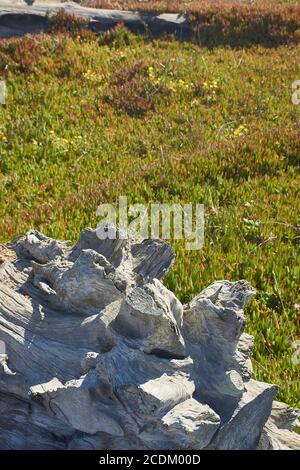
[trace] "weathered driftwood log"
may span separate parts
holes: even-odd
[[[246,281],[231,282],[223,281],[215,282],[184,306],[160,281],[172,264],[174,257],[172,249],[160,240],[99,239],[95,230],[85,229],[74,247],[32,231],[2,248],[0,270],[0,449],[225,449],[300,448],[300,437],[291,430],[298,416],[298,412],[273,401],[277,387],[252,380],[250,357],[254,339],[243,331],[245,326],[244,305],[255,293]]]
[[[132,32],[141,33],[149,32],[154,35],[169,34],[175,34],[180,38],[186,38],[192,36],[192,31],[187,16],[184,14],[171,13],[161,14],[153,12],[138,12],[115,10],[107,10],[83,7],[73,2],[56,3],[35,3],[29,6],[24,3],[13,4],[5,0],[0,0],[0,37],[6,37],[19,36],[29,33],[36,33],[41,32],[46,28],[47,22],[47,15],[55,14],[62,8],[67,12],[76,16],[84,18],[89,21],[89,26],[94,32],[99,33],[105,31],[122,21]]]

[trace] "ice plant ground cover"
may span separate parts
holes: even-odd
[[[248,0],[202,0],[198,1],[190,0],[155,0],[151,1],[115,0],[84,0],[77,2],[84,6],[105,9],[118,9],[156,13],[177,13],[182,14],[187,18],[197,40],[199,44],[211,46],[226,44],[233,47],[240,46],[247,46],[255,44],[262,44],[272,47],[291,41],[300,42],[300,5],[298,0],[285,1],[261,0],[252,1]]]
[[[300,46],[294,43],[273,47],[254,46],[246,48],[217,47],[209,49],[190,43],[181,43],[169,37],[157,41],[135,36],[122,28],[99,39],[80,30],[73,34],[63,33],[0,41],[1,80],[5,80],[7,89],[6,105],[0,106],[0,185],[1,242],[5,242],[33,227],[55,238],[75,240],[83,227],[97,224],[96,209],[100,203],[113,202],[121,195],[128,195],[128,203],[179,202],[205,203],[205,244],[202,251],[185,251],[184,241],[173,244],[178,258],[164,283],[185,303],[213,281],[219,279],[247,279],[257,290],[257,295],[247,308],[248,331],[256,337],[254,360],[256,378],[280,385],[277,398],[299,407],[299,371],[293,346],[299,337],[300,302],[299,291],[299,247],[300,235],[299,212],[299,130],[300,106],[292,103],[292,83],[300,77],[299,58]]]
[[[221,10],[225,6],[232,5],[236,7],[242,6],[249,7],[262,7],[267,8],[275,5],[296,4],[300,2],[297,0],[257,0],[253,1],[249,0],[174,0],[97,0],[76,0],[76,3],[86,6],[105,9],[114,8],[136,10],[169,11],[175,12],[180,11],[200,11],[217,5]]]

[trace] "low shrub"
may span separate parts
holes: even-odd
[[[116,26],[105,32],[99,37],[99,45],[106,45],[112,48],[118,48],[123,47],[128,45],[132,42],[132,38],[136,38],[128,29],[124,27],[124,23],[120,21]]]
[[[194,32],[196,41],[199,45],[203,45],[211,47],[224,44],[235,47],[244,46],[249,46],[255,44],[261,44],[267,46],[275,46],[292,42],[299,42],[300,22],[300,5],[289,6],[281,4],[271,6],[255,5],[237,5],[222,3],[202,6],[202,9],[188,11],[188,16]]]
[[[2,41],[0,44],[0,72],[2,76],[8,68],[15,69],[25,74],[29,74],[33,72],[40,61],[42,52],[43,49],[39,40],[32,37],[24,37],[15,39]]]
[[[90,39],[95,38],[95,34],[89,29],[89,21],[84,18],[78,17],[65,11],[64,9],[61,9],[55,14],[47,17],[47,25],[46,32],[51,33],[68,33],[74,37],[79,37],[83,39]]]
[[[117,70],[112,79],[104,99],[115,108],[123,111],[132,116],[143,116],[150,111],[154,111],[157,101],[159,97],[167,96],[169,92],[165,86],[163,81],[157,82],[151,73],[154,68],[144,61],[140,60],[132,65],[126,65]]]
[[[225,0],[183,1],[176,0],[154,1],[141,1],[87,0],[82,4],[97,8],[120,8],[130,10],[163,12],[181,12],[186,14],[192,27],[196,41],[200,45],[212,47],[221,44],[233,46],[248,46],[252,44],[260,44],[270,46],[300,41],[300,3],[276,3],[264,0],[252,3],[244,1]]]

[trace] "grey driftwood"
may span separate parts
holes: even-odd
[[[160,240],[121,239],[119,233],[115,240],[100,240],[95,230],[84,228],[75,246],[49,238],[36,231],[32,231],[1,248],[0,268],[0,449],[300,449],[300,436],[292,431],[300,412],[274,400],[276,386],[253,380],[250,358],[254,339],[245,332],[244,306],[256,292],[246,281],[219,281],[212,284],[184,306],[160,281],[172,265],[174,255],[170,247]]]
[[[94,32],[99,33],[103,32],[116,25],[117,23],[122,22],[132,31],[138,33],[143,33],[147,31],[154,35],[169,34],[175,34],[180,38],[185,38],[191,36],[191,29],[186,14],[169,13],[163,14],[147,12],[138,12],[115,10],[107,10],[83,7],[74,2],[54,3],[39,3],[37,2],[30,6],[25,3],[16,3],[0,0],[0,37],[6,37],[21,36],[28,33],[35,33],[42,32],[46,27],[48,14],[53,15],[63,8],[67,12],[79,17],[86,18],[89,22],[89,26]]]

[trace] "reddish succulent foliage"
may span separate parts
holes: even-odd
[[[197,42],[204,45],[213,46],[221,44],[227,44],[233,46],[246,46],[254,44],[263,44],[269,46],[274,46],[290,42],[295,42],[299,41],[300,26],[300,5],[273,4],[272,6],[268,5],[237,5],[223,2],[219,4],[206,5],[203,9],[189,11],[189,17],[195,33]]]
[[[64,9],[60,9],[57,13],[53,15],[48,18],[47,27],[47,32],[52,33],[68,33],[74,36],[79,36],[84,39],[87,38],[87,39],[92,38],[95,36],[93,32],[89,30],[89,21],[83,18],[78,17],[65,11]]]
[[[0,71],[2,75],[8,67],[16,68],[23,73],[33,73],[41,58],[42,48],[40,41],[32,37],[25,37],[21,39],[14,39],[1,41],[0,46]]]
[[[124,111],[132,116],[144,116],[147,112],[155,110],[155,105],[158,98],[163,95],[167,94],[167,90],[164,89],[163,85],[154,84],[149,75],[149,65],[143,61],[139,61],[132,65],[127,65],[117,70],[113,77],[108,93],[105,97],[106,101],[116,108]]]
[[[119,2],[112,0],[87,0],[82,3],[90,7],[103,8],[119,8],[131,10],[182,12],[187,14],[191,23],[198,43],[207,46],[214,46],[220,44],[227,44],[233,46],[246,46],[250,44],[262,44],[272,46],[289,42],[300,42],[300,4],[292,4],[276,3],[265,1],[257,2],[253,4],[249,2],[236,0],[197,1],[187,2],[177,0],[153,1],[138,1],[124,0]]]
[[[102,45],[107,45],[111,47],[120,47],[129,45],[130,41],[130,34],[129,30],[125,27],[123,22],[119,22],[116,26],[110,29],[102,34],[99,39],[99,44]]]

